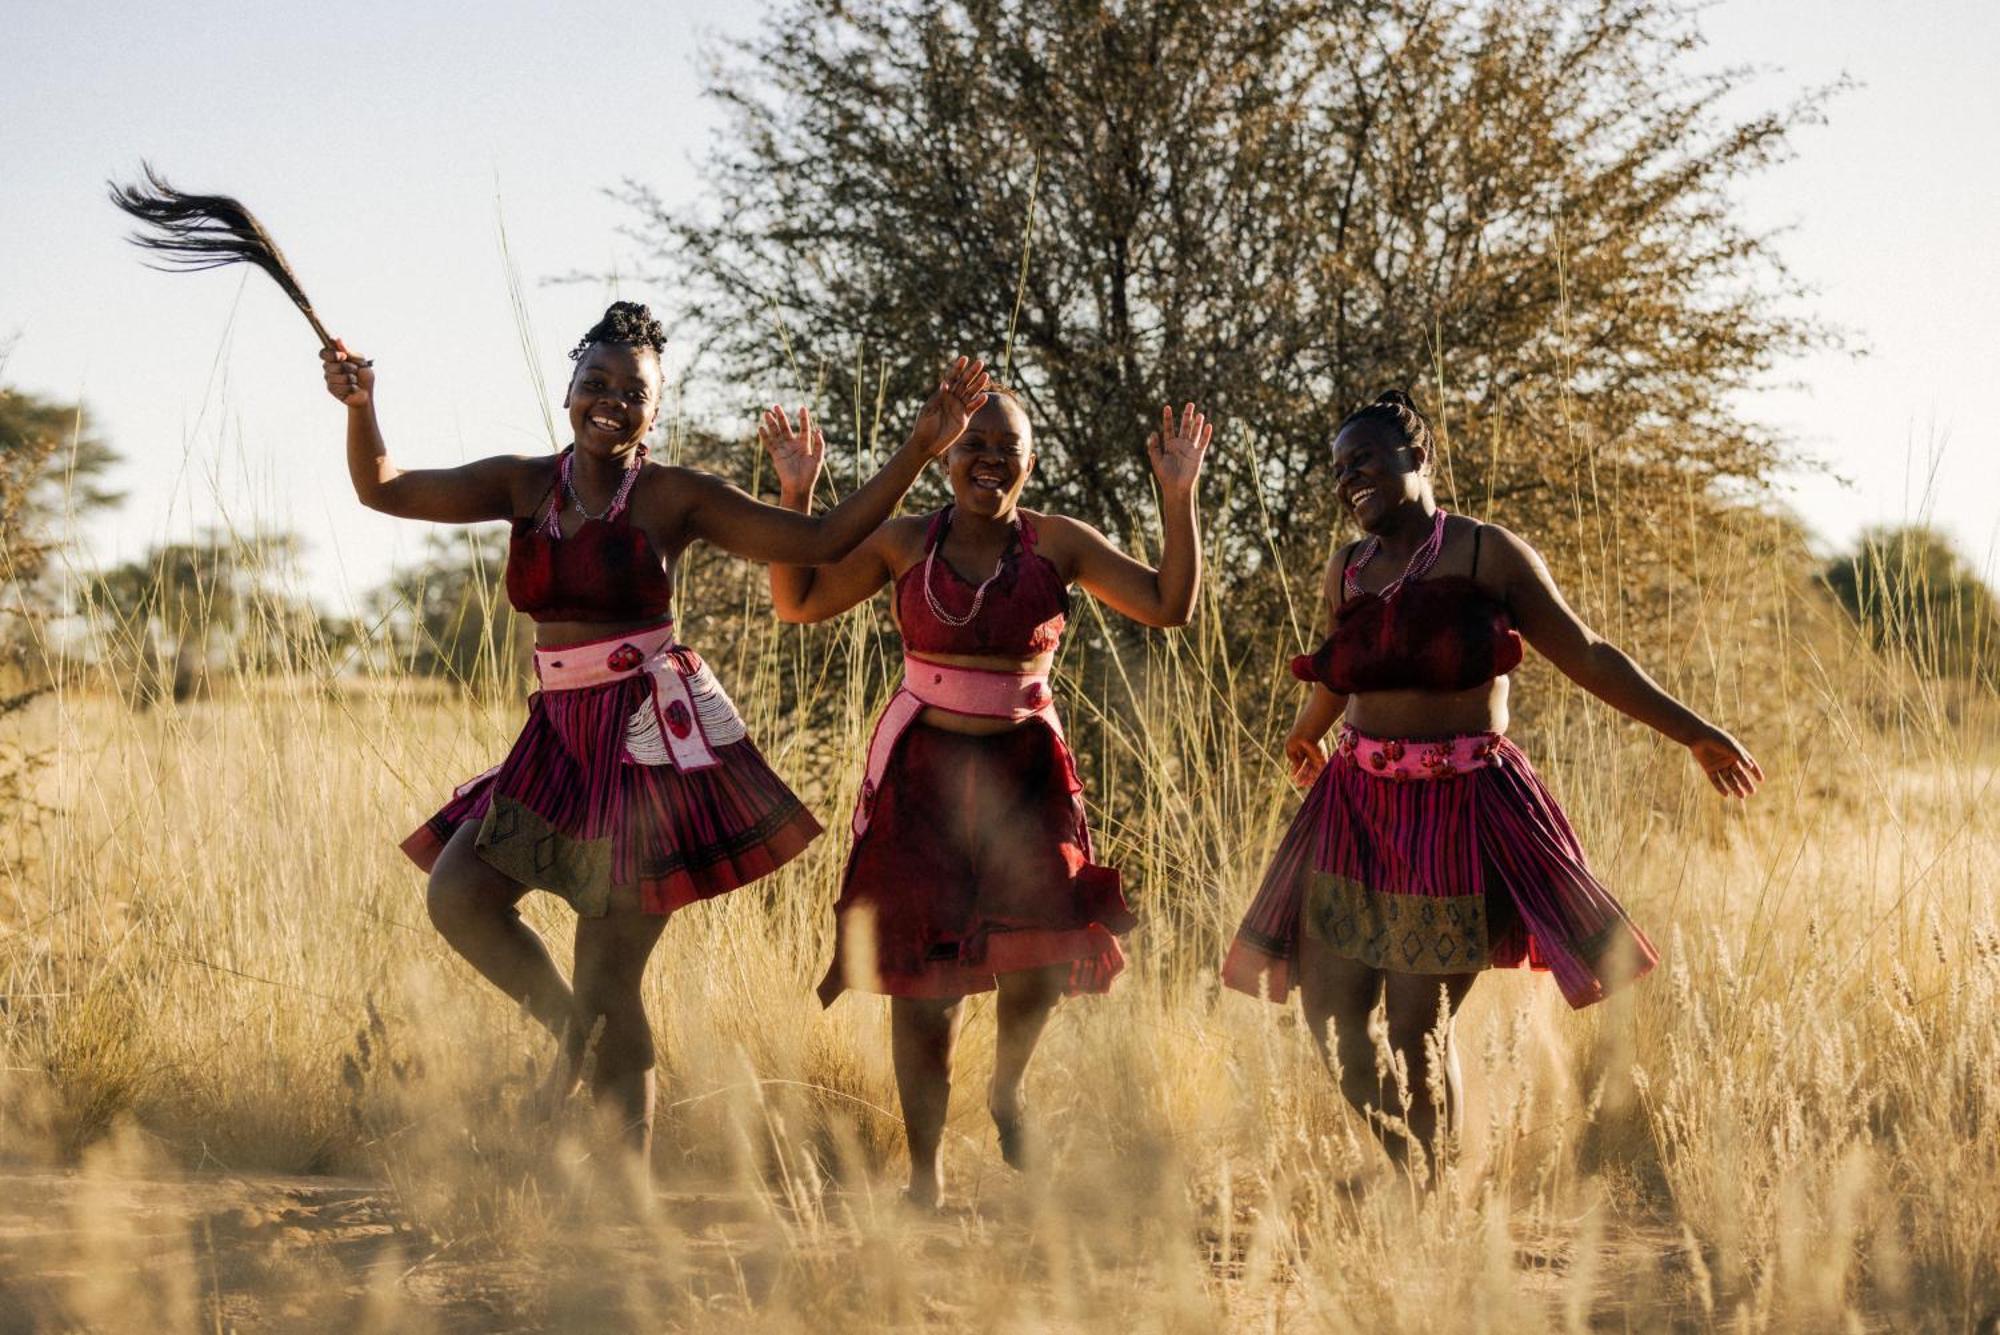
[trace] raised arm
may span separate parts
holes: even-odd
[[[376,374],[371,364],[337,340],[332,348],[321,351],[327,389],[347,410],[346,448],[350,479],[363,506],[391,515],[443,523],[470,523],[511,518],[518,513],[519,490],[535,481],[536,462],[521,456],[492,457],[449,469],[400,470],[390,460],[375,412],[372,395]]]
[[[767,568],[775,612],[781,621],[807,624],[829,619],[864,601],[894,575],[888,536],[897,520],[889,520],[840,561],[824,566],[773,563]],[[780,505],[801,514],[810,514],[824,438],[803,408],[796,424],[788,420],[781,407],[767,410],[759,426],[759,438],[769,452],[780,483]]]
[[[1214,426],[1189,403],[1185,405],[1177,426],[1170,405],[1163,408],[1160,429],[1148,438],[1147,450],[1161,494],[1163,546],[1159,567],[1149,567],[1117,549],[1095,527],[1073,520],[1060,520],[1073,560],[1073,577],[1081,587],[1118,611],[1142,624],[1158,627],[1183,627],[1191,617],[1199,584],[1201,560],[1195,489],[1202,463]]]
[[[1565,602],[1540,555],[1514,534],[1496,526],[1489,526],[1505,593],[1516,622],[1528,642],[1574,682],[1614,708],[1688,748],[1713,785],[1726,796],[1748,797],[1762,780],[1761,769],[1743,746],[1725,731],[1700,716],[1653,681],[1627,654],[1589,628]]]
[[[1316,681],[1308,684],[1308,690],[1283,745],[1292,781],[1300,788],[1309,787],[1327,763],[1322,739],[1344,712],[1348,697],[1332,690],[1323,683]],[[1340,594],[1340,582],[1347,548],[1342,550],[1329,565],[1323,577],[1319,631],[1322,638],[1331,632],[1333,612]]]
[[[744,558],[771,563],[818,565],[841,561],[887,519],[924,467],[961,436],[973,413],[985,402],[988,379],[982,362],[960,357],[945,375],[901,448],[872,478],[824,514],[815,516],[790,508],[762,503],[725,480],[698,473],[686,518],[692,534]],[[801,425],[809,437],[812,430],[808,415],[801,409]],[[816,477],[818,464],[816,454],[811,467]]]

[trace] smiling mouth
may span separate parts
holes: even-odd
[[[592,415],[587,419],[592,426],[601,431],[613,434],[622,433],[625,429],[625,424],[619,420],[600,415]]]
[[[1375,488],[1371,486],[1355,489],[1348,494],[1348,503],[1351,509],[1357,509],[1367,500],[1376,494]]]
[[[1006,483],[1004,475],[989,472],[975,471],[970,476],[971,485],[976,489],[995,492],[1004,491]]]

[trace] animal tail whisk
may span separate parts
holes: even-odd
[[[309,321],[324,348],[332,348],[334,340],[318,317],[297,278],[271,236],[241,202],[230,196],[192,194],[175,189],[148,163],[142,163],[144,183],[126,186],[108,181],[112,203],[142,224],[129,240],[161,258],[148,266],[168,272],[192,272],[248,263],[268,273]]]

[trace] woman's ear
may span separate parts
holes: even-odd
[[[1430,451],[1427,445],[1413,441],[1405,447],[1408,451],[1413,461],[1413,471],[1420,473],[1426,472],[1430,459]]]

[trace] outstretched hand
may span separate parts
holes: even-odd
[[[1714,787],[1725,796],[1746,798],[1752,795],[1764,777],[1756,761],[1739,742],[1721,729],[1714,730],[1689,744],[1690,751]]]
[[[1160,429],[1148,437],[1146,448],[1156,477],[1163,489],[1170,493],[1191,494],[1198,479],[1202,463],[1213,432],[1213,425],[1191,402],[1184,405],[1178,427],[1170,404],[1163,406]]]
[[[955,360],[920,413],[910,439],[929,458],[939,457],[963,434],[972,417],[986,402],[991,381],[982,361],[961,356]]]
[[[763,413],[758,430],[759,440],[770,455],[782,494],[789,497],[809,497],[821,468],[825,448],[823,434],[805,406],[799,407],[796,425],[789,419],[781,406],[773,406]]]
[[[349,350],[342,340],[336,340],[331,347],[322,349],[320,353],[327,390],[334,397],[350,408],[364,407],[371,402],[375,375],[372,361]]]

